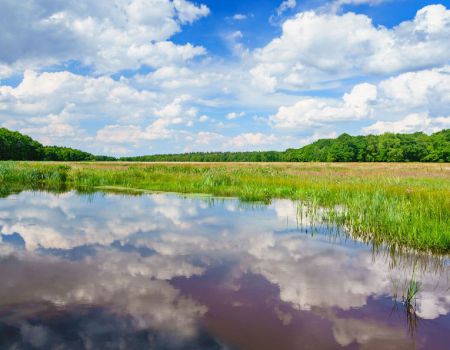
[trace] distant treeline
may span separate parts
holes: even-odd
[[[117,160],[113,157],[101,156],[96,156],[86,152],[71,148],[54,146],[45,146],[29,137],[18,132],[11,131],[5,128],[0,128],[0,160],[30,160],[61,161],[82,161],[105,160]]]
[[[450,128],[430,135],[419,132],[411,134],[400,134],[386,133],[382,135],[354,136],[343,134],[334,139],[322,139],[299,149],[288,149],[282,152],[271,151],[251,152],[200,152],[180,154],[153,155],[134,157],[125,157],[120,159],[126,161],[150,161],[221,162],[315,162],[435,162],[450,162]]]
[[[199,152],[179,154],[167,154],[117,158],[106,156],[98,156],[71,148],[52,146],[44,146],[31,138],[18,132],[14,132],[4,128],[0,128],[0,160],[38,160],[61,161],[145,161],[149,162],[162,161],[205,162],[295,162],[432,162],[450,162],[450,128],[430,135],[419,132],[411,134],[402,134],[386,133],[382,135],[354,136],[343,134],[334,139],[321,139],[311,144],[298,149],[288,149],[282,152],[272,151],[250,152]]]
[[[123,157],[119,160],[128,161],[156,162],[159,161],[184,162],[276,162],[283,161],[283,154],[286,152],[268,151],[254,151],[252,152],[196,152],[180,154],[170,154],[152,155],[132,157]]]

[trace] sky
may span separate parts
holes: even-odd
[[[335,137],[344,132],[355,135],[421,131],[431,133],[450,127],[450,1],[382,0],[206,0],[202,1],[168,0],[0,0],[0,126],[26,133],[46,145],[69,146],[97,154],[120,156],[203,151],[281,150],[300,147],[321,138]]]

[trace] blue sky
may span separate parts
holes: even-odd
[[[27,133],[45,144],[66,145],[99,154],[130,155],[195,151],[253,150],[282,149],[301,146],[322,137],[334,137],[343,132],[354,134],[377,134],[385,132],[433,132],[450,126],[450,5],[448,1],[377,0],[318,0],[254,1],[122,0],[74,1],[0,0],[0,126]]]

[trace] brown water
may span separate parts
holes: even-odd
[[[346,234],[319,221],[311,222],[297,202],[278,200],[267,206],[243,204],[237,200],[179,196],[168,194],[133,196],[104,194],[80,195],[73,192],[58,195],[47,193],[23,192],[0,200],[0,349],[341,349],[448,349],[450,338],[450,265],[448,256],[426,257],[413,253],[397,255],[394,260],[388,252],[348,238]],[[411,280],[419,282],[419,290],[409,305],[403,301]]]

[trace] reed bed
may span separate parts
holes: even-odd
[[[233,196],[245,201],[261,201],[266,203],[275,198],[299,200],[311,208],[321,208],[327,220],[335,224],[345,226],[353,237],[379,244],[387,243],[393,246],[400,246],[441,253],[450,253],[450,167],[446,164],[412,164],[310,163],[203,163],[199,164],[187,163],[76,163],[0,162],[0,180],[3,192],[10,188],[62,190],[68,189],[89,190],[103,189],[161,191],[188,193],[203,193],[219,196]]]

